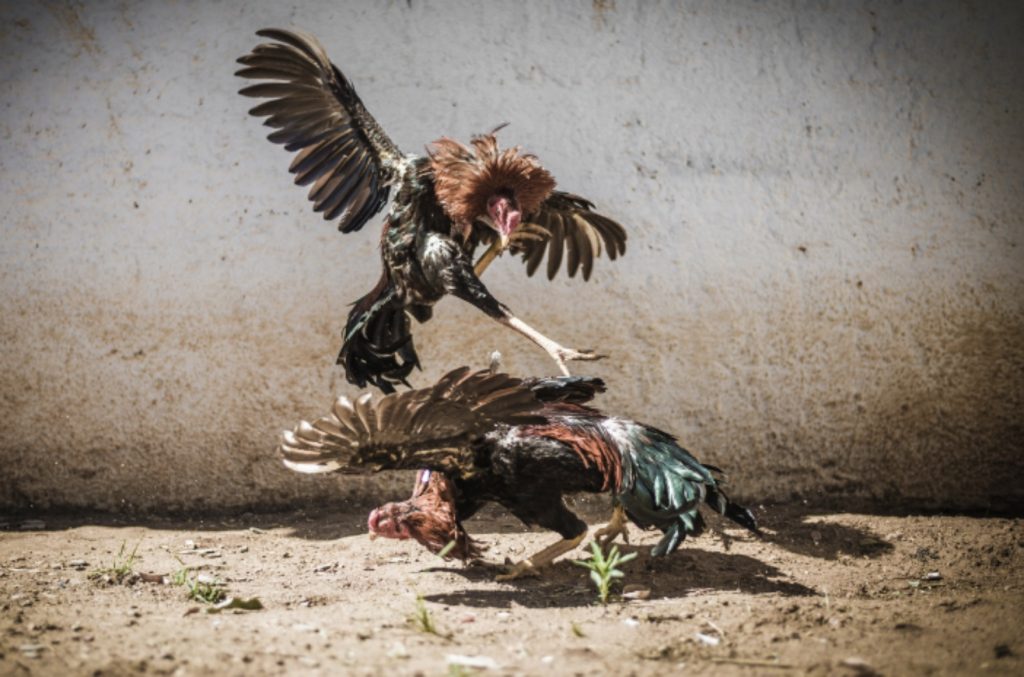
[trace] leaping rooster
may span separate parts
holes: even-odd
[[[490,294],[479,278],[492,259],[507,248],[522,255],[531,276],[547,253],[547,276],[553,278],[565,257],[568,274],[590,278],[593,262],[604,247],[611,260],[624,253],[626,233],[619,224],[593,211],[589,200],[555,189],[555,180],[534,157],[515,148],[499,150],[494,131],[472,138],[470,148],[446,137],[434,142],[425,156],[403,155],[368,112],[346,76],[331,62],[316,37],[296,30],[266,29],[256,33],[274,42],[259,45],[238,60],[244,67],[236,75],[262,81],[239,91],[246,96],[270,99],[249,111],[276,130],[267,137],[297,154],[290,167],[298,185],[311,185],[308,197],[327,220],[336,219],[341,232],[357,231],[387,204],[391,188],[397,194],[386,217],[380,243],[383,266],[382,276],[372,291],[355,302],[348,317],[338,363],[344,366],[348,381],[364,388],[368,382],[389,393],[419,365],[411,334],[410,316],[423,323],[431,317],[433,305],[447,293],[462,299],[541,346],[568,376],[567,361],[599,359],[596,353],[567,348],[530,327]],[[474,267],[471,258],[479,245],[491,245]]]
[[[461,525],[487,502],[499,503],[527,525],[538,525],[557,532],[561,540],[517,564],[498,579],[508,579],[530,574],[577,546],[588,533],[587,525],[567,508],[562,496],[573,492],[611,493],[619,506],[610,524],[595,535],[607,541],[626,531],[625,517],[642,528],[657,528],[665,534],[652,551],[653,556],[667,555],[677,549],[686,536],[700,534],[706,524],[700,510],[703,504],[757,534],[757,524],[752,512],[725,497],[717,469],[700,463],[667,433],[628,419],[607,416],[584,404],[605,387],[599,379],[576,377],[524,379],[464,367],[448,373],[433,387],[387,395],[373,403],[368,393],[354,402],[339,397],[329,415],[284,433],[280,449],[286,466],[300,472],[375,472],[380,470],[423,468],[412,500],[375,509],[368,520],[371,533],[394,538],[414,538],[437,554],[454,541],[447,555],[469,560],[480,553]]]

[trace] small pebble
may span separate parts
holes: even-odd
[[[721,640],[715,636],[698,632],[694,634],[696,638],[699,642],[708,646],[718,646]]]

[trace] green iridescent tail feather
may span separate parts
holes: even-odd
[[[697,536],[704,531],[706,524],[699,507],[704,503],[725,517],[758,534],[757,521],[749,510],[730,501],[721,489],[710,468],[703,465],[677,443],[671,435],[647,426],[634,425],[625,432],[630,444],[622,449],[623,471],[622,489],[617,497],[632,520],[640,526],[659,528],[665,535],[650,553],[655,557],[669,554],[678,548],[687,535]]]

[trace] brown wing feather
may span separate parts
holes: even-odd
[[[249,79],[266,81],[243,88],[240,93],[246,96],[272,99],[251,109],[252,116],[267,117],[264,124],[275,129],[267,138],[298,154],[289,169],[298,185],[314,184],[309,193],[315,211],[323,213],[325,220],[338,219],[340,231],[351,232],[360,228],[386,204],[390,186],[399,178],[402,154],[367,111],[351,84],[329,60],[323,47],[313,36],[297,30],[263,29],[256,34],[276,42],[256,46],[251,53],[238,59],[244,67],[235,74]]]
[[[602,247],[612,261],[625,252],[627,235],[622,226],[610,219],[593,211],[593,204],[579,196],[555,190],[538,210],[525,216],[523,222],[546,231],[551,235],[544,239],[524,239],[515,244],[527,266],[527,274],[532,276],[547,253],[548,260],[546,270],[549,279],[553,279],[565,258],[567,272],[571,278],[581,269],[584,280],[588,280],[592,272],[594,259],[601,255]]]
[[[338,398],[329,414],[311,423],[302,421],[291,431],[283,432],[279,450],[287,467],[303,473],[354,472],[423,467],[452,472],[471,474],[473,455],[468,443],[499,424],[516,425],[538,423],[546,420],[538,413],[543,405],[523,381],[505,374],[493,374],[487,370],[472,372],[466,366],[447,373],[432,387],[387,395],[374,402],[367,393],[354,402],[344,397]]]

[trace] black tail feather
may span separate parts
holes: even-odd
[[[756,518],[750,510],[736,503],[726,499],[726,507],[724,512],[724,516],[749,530],[759,536],[763,536],[758,526]]]
[[[759,536],[763,535],[759,529],[756,518],[750,510],[729,499],[721,489],[719,484],[714,487],[709,488],[705,497],[706,504],[727,518]],[[704,467],[720,472],[717,468],[704,464]]]
[[[398,383],[410,387],[407,378],[414,368],[419,368],[419,363],[411,335],[410,320],[403,307],[395,298],[394,291],[385,274],[372,291],[354,303],[347,320],[343,344],[336,362],[343,365],[349,382],[361,388],[371,383],[385,393],[393,393]]]

